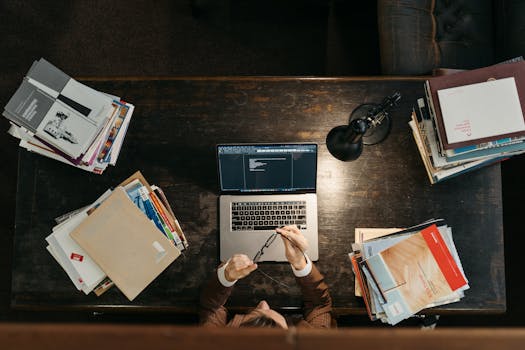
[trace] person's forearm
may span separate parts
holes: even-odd
[[[315,326],[322,327],[329,327],[330,325],[332,310],[332,300],[329,293],[327,284],[324,281],[324,277],[312,263],[312,271],[306,276],[296,278],[301,288],[303,294],[304,308],[304,314],[305,320]]]
[[[200,305],[199,309],[200,323],[204,325],[215,325],[222,326],[226,324],[227,315],[227,311],[224,305],[228,299],[231,293],[232,287],[226,287],[222,285],[216,272],[201,291],[200,300]]]

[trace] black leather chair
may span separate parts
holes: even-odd
[[[525,1],[515,0],[377,0],[380,54],[382,74],[391,75],[420,75],[431,74],[434,69],[441,68],[470,69],[485,66],[525,54]]]

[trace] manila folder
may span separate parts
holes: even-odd
[[[110,196],[71,233],[71,237],[83,248],[125,295],[131,301],[168,266],[180,255],[180,251],[171,243],[129,198],[122,187],[117,187]]]

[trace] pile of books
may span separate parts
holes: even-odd
[[[407,229],[390,228],[386,229],[355,228],[355,242],[352,246],[353,252],[349,254],[355,276],[355,294],[363,298],[370,319],[394,325],[424,309],[458,301],[464,296],[464,292],[469,286],[453,241],[451,228],[441,219],[433,219]]]
[[[443,180],[487,165],[507,159],[512,156],[525,152],[525,121],[523,113],[525,109],[525,61],[520,59],[474,70],[456,72],[452,74],[433,77],[424,83],[425,97],[418,100],[418,106],[412,111],[412,119],[409,123],[431,183],[433,184]]]
[[[108,165],[115,165],[134,109],[133,105],[122,100],[118,97],[95,90],[75,80],[42,58],[33,64],[17,90],[5,107],[3,114],[11,123],[9,133],[20,140],[19,145],[28,150],[82,169],[101,175]]]
[[[92,204],[66,214],[56,219],[57,224],[46,238],[48,251],[65,271],[77,289],[87,294],[93,291],[99,296],[115,284],[131,301],[188,247],[188,243],[174,214],[162,191],[157,186],[150,186],[140,172],[137,172],[113,190],[108,190]]]

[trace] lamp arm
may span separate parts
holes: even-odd
[[[369,112],[366,119],[370,125],[368,127],[374,127],[380,124],[388,115],[389,109],[397,105],[397,104],[401,98],[401,94],[398,92],[394,92],[393,94],[383,99],[383,101]]]
[[[388,112],[385,110],[380,110],[378,113],[372,116],[367,117],[367,120],[370,126],[368,127],[375,127],[380,124],[381,124],[384,119],[388,116]]]

